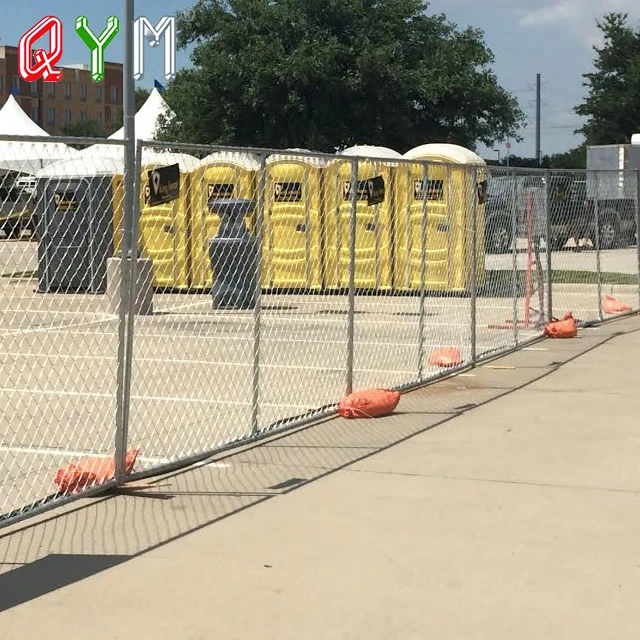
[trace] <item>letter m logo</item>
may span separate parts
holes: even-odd
[[[156,48],[164,36],[165,39],[164,72],[165,79],[170,80],[176,76],[176,30],[175,17],[163,17],[155,28],[145,16],[137,18],[134,22],[134,80],[141,80],[144,76],[144,43],[145,37],[149,37],[149,45]]]

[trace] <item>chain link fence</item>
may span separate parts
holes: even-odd
[[[0,439],[0,525],[113,485],[116,454],[128,478],[142,477],[333,414],[345,393],[372,387],[407,390],[538,340],[549,321],[570,311],[584,325],[639,308],[637,173],[517,170],[380,153],[380,157],[318,154],[299,150],[274,151],[137,142],[135,176],[124,176],[124,145],[122,141],[17,137],[0,137],[0,300],[2,373]],[[131,187],[137,210],[133,222],[125,215],[124,190]]]

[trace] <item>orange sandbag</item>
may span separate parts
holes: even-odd
[[[624,313],[632,311],[632,307],[613,297],[606,294],[603,304],[603,309],[604,313],[611,315],[615,314]]]
[[[429,365],[445,368],[459,366],[462,362],[461,352],[458,349],[449,347],[450,348],[442,348],[434,350],[430,355],[429,360]]]
[[[577,336],[577,329],[574,317],[570,311],[561,320],[557,320],[550,323],[545,328],[544,333],[547,337],[554,338],[572,338]]]
[[[347,418],[372,418],[384,416],[392,413],[397,406],[400,400],[400,392],[380,389],[370,389],[359,392],[355,392],[345,397],[340,403],[338,412],[340,416]]]
[[[66,493],[76,493],[90,487],[105,483],[112,479],[115,474],[115,458],[98,458],[94,457],[81,459],[78,463],[71,463],[65,467],[57,470],[54,480],[60,490]],[[127,474],[132,472],[138,453],[138,449],[131,449],[126,453],[125,470]]]

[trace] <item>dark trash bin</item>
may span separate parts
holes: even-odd
[[[258,239],[249,235],[244,223],[244,218],[253,212],[256,203],[251,200],[229,199],[215,199],[209,201],[209,209],[220,216],[221,222],[217,235],[209,241],[209,254],[213,276],[212,292],[214,309],[253,309],[256,303],[257,271],[260,252]]]

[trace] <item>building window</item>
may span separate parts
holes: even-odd
[[[19,75],[15,75],[13,81],[13,88],[20,92],[21,86],[21,80]]]
[[[71,114],[71,110],[69,109],[65,109],[64,112],[64,124],[66,125],[71,124],[72,119]]]
[[[118,90],[117,86],[111,86],[110,90],[111,94],[111,102],[117,102],[118,98]]]
[[[112,109],[111,112],[111,124],[117,124],[119,119],[119,113],[117,109]]]
[[[50,97],[54,97],[55,95],[55,83],[53,82],[48,82],[46,83],[47,87],[47,96]]]
[[[30,89],[31,95],[37,95],[38,93],[38,82],[36,81],[30,83]]]
[[[55,123],[55,108],[48,108],[47,111],[47,124],[52,125],[56,124]]]
[[[39,123],[39,119],[40,117],[39,112],[39,108],[37,107],[32,107],[31,110],[31,118],[34,122]]]
[[[4,89],[4,76],[0,75],[0,91],[1,93]]]
[[[87,111],[85,110],[81,110],[80,115],[80,122],[85,123],[87,122]]]
[[[102,86],[100,85],[96,85],[95,88],[95,100],[97,101],[101,101],[102,99]]]
[[[97,112],[96,115],[96,121],[98,124],[102,124],[103,122],[103,116],[102,112]]]
[[[64,95],[65,99],[70,99],[71,97],[71,83],[67,82],[68,83],[65,83]]]
[[[80,98],[83,102],[87,100],[87,84],[81,84],[80,87]]]

